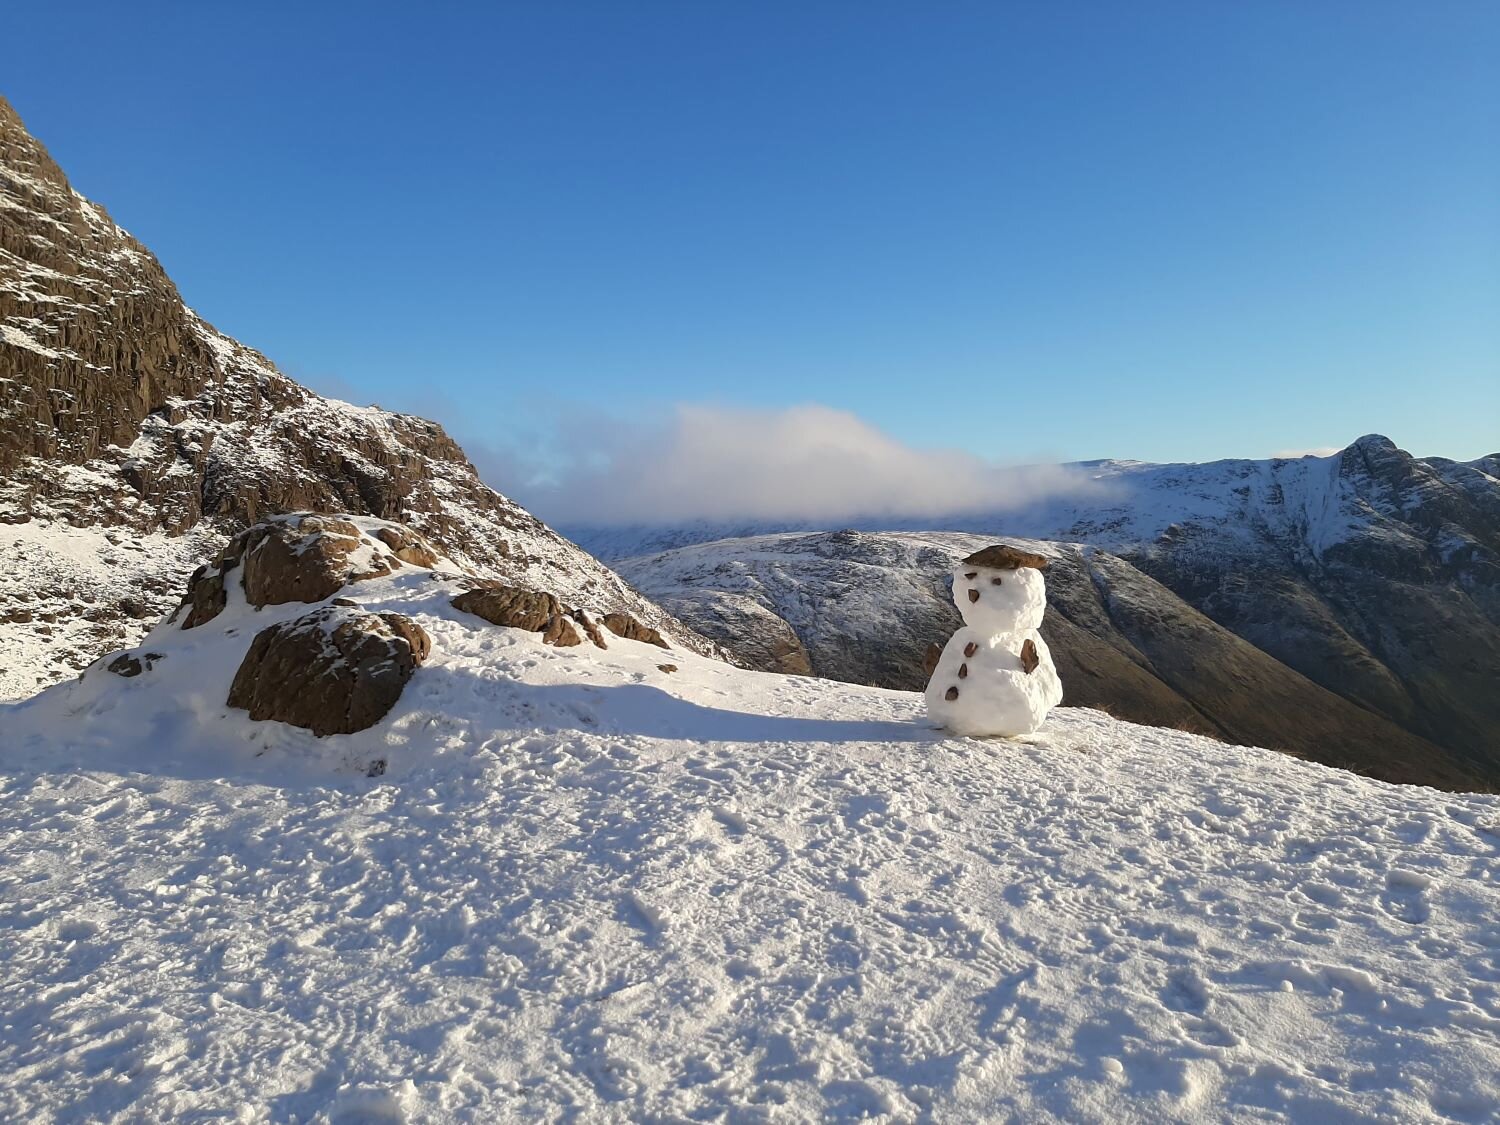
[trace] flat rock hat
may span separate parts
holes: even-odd
[[[997,569],[1034,568],[1045,571],[1050,561],[1044,556],[1002,544],[995,544],[984,548],[962,560],[962,564]]]

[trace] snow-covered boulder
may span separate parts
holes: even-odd
[[[225,607],[227,583],[236,569],[248,604],[258,607],[296,602],[315,603],[332,596],[349,583],[387,575],[409,563],[429,568],[437,565],[442,558],[422,536],[400,525],[386,524],[363,529],[350,516],[297,513],[259,522],[234,537],[213,565],[202,567],[192,575],[183,606],[188,610],[181,627],[189,630],[215,618]]]
[[[320,736],[352,733],[370,728],[391,710],[414,672],[432,650],[427,632],[409,617],[396,612],[368,613],[347,599],[338,599],[331,605],[267,628],[256,635],[234,678],[227,700],[229,706],[248,711],[253,720],[274,720],[305,728]]]

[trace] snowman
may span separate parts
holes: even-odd
[[[972,736],[1015,736],[1033,732],[1041,726],[1048,712],[1062,700],[1062,686],[1046,644],[1038,632],[1045,610],[1045,557],[1004,545],[991,545],[965,558],[953,573],[953,595],[965,623],[950,639],[942,651],[925,692],[927,711],[936,722],[957,734]]]

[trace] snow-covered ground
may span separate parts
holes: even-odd
[[[1063,708],[1038,735],[1017,742],[947,739],[926,724],[916,695],[755,672],[623,640],[562,650],[451,610],[448,585],[413,567],[341,595],[417,617],[435,645],[393,712],[369,732],[325,739],[224,708],[229,678],[253,632],[308,607],[231,608],[190,633],[163,626],[142,646],[166,656],[133,680],[95,669],[0,716],[0,1119],[33,1122],[92,1120],[798,1120],[888,1115],[890,1120],[1494,1120],[1500,1101],[1500,798],[1385,785],[1273,754]],[[390,761],[384,777],[361,776],[375,757]]]

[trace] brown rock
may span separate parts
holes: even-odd
[[[967,678],[968,672],[967,663],[962,663],[958,672],[958,678],[962,679]]]
[[[349,581],[375,575],[366,573],[354,576],[347,557],[362,544],[360,528],[347,521],[331,517],[309,515],[282,521],[274,521],[254,526],[230,544],[229,551],[239,545],[243,570],[241,580],[248,602],[255,606],[321,601],[341,589]]]
[[[318,736],[359,731],[374,725],[392,708],[415,670],[431,649],[425,630],[408,618],[396,613],[373,614],[346,607],[322,607],[291,621],[268,627],[255,637],[232,683],[227,705],[249,711],[251,719],[281,721],[313,731]]]
[[[130,678],[140,675],[143,670],[143,666],[140,660],[131,654],[126,653],[118,656],[108,664],[107,668],[110,672],[125,678]]]
[[[183,603],[188,611],[182,625],[182,629],[191,629],[216,617],[225,608],[226,596],[223,571],[205,566],[200,566],[189,579],[188,590]]]
[[[978,590],[974,589],[970,589],[968,592],[968,597],[972,604],[976,602],[980,599],[980,594]]]
[[[1049,560],[1044,556],[1002,544],[995,544],[984,548],[962,560],[964,565],[979,566],[995,569],[1014,569],[1026,567],[1046,570]]]
[[[592,613],[583,609],[575,609],[570,616],[582,627],[589,640],[601,649],[607,649],[608,647],[603,634],[604,630]]]
[[[964,651],[965,658],[972,658],[976,653],[978,649],[978,644],[974,642],[970,642],[966,644]]]
[[[126,678],[132,678],[152,669],[156,661],[164,659],[164,655],[156,652],[128,652],[117,655],[107,666],[107,671]]]
[[[945,699],[950,702],[959,698],[959,690],[956,686],[952,686],[945,692]]]
[[[558,599],[551,594],[497,583],[484,583],[455,597],[450,604],[464,612],[473,614],[495,625],[538,631],[546,629],[554,618],[565,612]]]
[[[581,645],[584,638],[571,617],[559,612],[550,619],[542,635],[543,642],[558,647],[571,647]]]
[[[944,647],[933,641],[926,649],[923,662],[924,676],[930,680],[940,661],[943,648]]]
[[[1034,640],[1028,639],[1023,643],[1020,653],[1020,660],[1023,671],[1028,674],[1034,671],[1039,664],[1039,656]]]
[[[151,616],[150,611],[146,604],[137,598],[126,597],[119,600],[118,607],[121,614],[134,620],[144,620]]]
[[[356,573],[348,557],[367,540],[356,525],[341,518],[311,514],[303,514],[256,524],[237,535],[228,543],[214,566],[200,567],[190,580],[184,603],[189,609],[182,628],[191,629],[217,616],[227,602],[225,584],[236,567],[248,603],[257,607],[298,601],[310,603],[324,600],[348,583],[391,573],[388,558],[378,556],[373,565]]]
[[[423,664],[431,652],[431,639],[423,628],[410,618],[398,613],[390,612],[378,615],[400,637],[405,640],[417,665]]]
[[[602,620],[606,628],[617,636],[627,639],[638,641],[666,649],[670,647],[658,630],[641,624],[628,614],[613,612],[605,615]]]
[[[388,546],[398,558],[404,562],[430,569],[438,565],[439,557],[436,551],[422,536],[408,528],[383,527],[375,530],[373,535]]]
[[[678,671],[678,666],[664,663],[657,666],[659,670],[665,673],[674,673]]]

